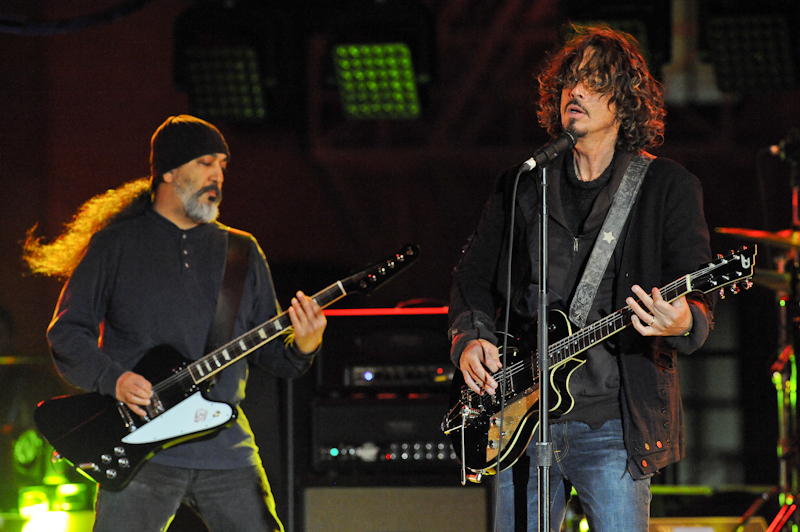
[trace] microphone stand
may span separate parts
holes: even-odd
[[[546,532],[550,530],[549,480],[552,461],[552,445],[549,432],[549,359],[548,326],[548,293],[547,289],[548,255],[548,218],[547,195],[548,190],[547,173],[547,166],[543,164],[540,168],[541,184],[541,203],[539,225],[539,265],[538,335],[539,401],[539,439],[536,445],[536,457],[538,472],[538,498],[539,532]],[[535,364],[537,360],[531,360]]]

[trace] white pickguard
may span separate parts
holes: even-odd
[[[228,422],[234,415],[232,407],[225,403],[208,401],[199,391],[187,398],[134,431],[121,440],[128,444],[142,444],[174,439],[180,437],[216,428]]]

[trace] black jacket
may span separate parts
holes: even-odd
[[[711,259],[708,229],[704,218],[701,186],[698,179],[672,160],[658,158],[651,163],[615,251],[618,268],[614,291],[614,309],[624,307],[632,285],[639,284],[645,290],[663,286],[693,271]],[[631,326],[617,335],[615,344],[621,379],[621,404],[626,447],[629,455],[629,469],[634,479],[648,476],[683,456],[683,417],[677,370],[677,353],[691,353],[702,345],[707,337],[711,320],[712,298],[692,293],[689,298],[693,316],[693,329],[687,337],[643,338]],[[496,342],[494,321],[504,303],[511,194],[518,166],[503,173],[486,205],[478,228],[465,248],[463,257],[455,272],[450,305],[450,337],[453,342],[451,355],[456,366],[467,342],[478,337]],[[521,176],[517,194],[512,265],[511,322],[522,328],[535,328],[538,293],[538,218],[540,199],[538,177],[534,172]],[[558,181],[562,161],[558,160],[551,165],[549,177],[548,209],[551,220],[549,238],[551,249],[554,239],[564,238],[560,202],[554,182]],[[618,183],[632,154],[622,154],[611,181]],[[612,194],[616,187],[610,186],[600,194]],[[606,216],[593,210],[590,216]]]

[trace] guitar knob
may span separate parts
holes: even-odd
[[[118,446],[114,448],[114,454],[119,457],[121,456],[125,456],[125,451],[123,447],[122,446]]]
[[[130,466],[129,460],[126,458],[120,458],[118,461],[119,466],[123,468],[129,468]]]
[[[111,462],[112,458],[111,456],[107,454],[103,454],[102,456],[101,454],[101,462],[104,464],[108,464]]]
[[[109,469],[105,471],[105,474],[108,479],[112,479],[116,478],[117,474],[116,470],[112,469]]]

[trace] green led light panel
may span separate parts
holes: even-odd
[[[245,46],[233,46],[214,48],[193,48],[186,51],[186,68],[191,108],[199,116],[212,120],[218,119],[240,122],[261,122],[266,118],[265,89],[259,66],[258,55],[255,49]]]
[[[360,120],[399,119],[414,119],[420,117],[420,105],[410,50],[407,45],[400,43],[386,44],[351,44],[334,46],[333,55],[339,89],[345,114],[348,118]]]

